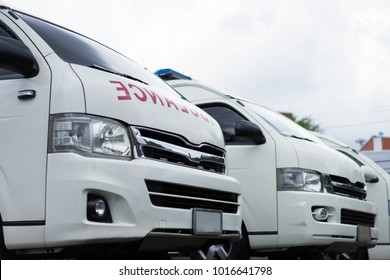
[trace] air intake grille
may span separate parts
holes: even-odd
[[[365,200],[367,195],[366,190],[366,185],[360,182],[352,183],[346,178],[341,177],[337,176],[329,175],[330,176],[326,176],[325,180],[326,182],[325,187],[329,193],[333,193],[339,195],[345,196],[358,199],[361,200]]]
[[[167,162],[217,173],[221,174],[225,173],[225,150],[210,144],[204,143],[197,145],[188,142],[185,138],[178,135],[143,127],[131,127],[135,138],[139,156],[143,157]]]
[[[219,210],[226,213],[237,213],[239,204],[238,201],[238,194],[229,192],[219,191],[206,189],[192,186],[175,184],[150,180],[145,180],[148,189],[150,198],[153,205],[163,207],[184,209],[201,208]]]
[[[357,211],[346,209],[342,209],[341,212],[341,223],[343,224],[358,225],[367,225],[373,227],[375,226],[375,219],[376,215],[374,214]]]

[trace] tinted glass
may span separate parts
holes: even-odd
[[[285,136],[293,136],[298,137],[304,139],[308,139],[314,142],[320,142],[317,137],[313,136],[312,134],[302,127],[293,121],[283,115],[279,113],[251,102],[240,100],[240,103],[244,105],[247,110],[250,110],[264,120],[276,130],[276,131]]]
[[[16,39],[18,39],[16,35],[13,33],[11,29],[2,22],[0,20],[0,38],[2,37],[6,37]]]
[[[7,69],[4,68],[5,66],[1,64],[7,59],[3,59],[0,53],[0,80],[11,79],[19,78],[23,78],[23,75],[14,72],[9,70],[8,66]],[[9,43],[9,42],[13,41],[12,39],[20,41],[17,37],[7,25],[0,21],[0,40],[2,40]]]
[[[152,86],[163,88],[174,94],[177,94],[167,84],[150,72],[130,59],[115,51],[89,38],[54,24],[48,22],[22,13],[17,13],[21,18],[42,37],[61,59],[67,62],[81,65],[91,67],[95,65],[123,74],[129,75]]]
[[[219,124],[222,130],[225,140],[226,145],[241,145],[243,144],[248,145],[252,145],[253,143],[246,139],[239,137],[235,134],[235,128],[236,122],[242,120],[247,120],[243,116],[232,108],[225,105],[218,104],[209,105],[201,106],[201,108],[214,118]]]

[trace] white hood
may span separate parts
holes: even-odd
[[[346,156],[328,147],[321,143],[315,143],[304,140],[291,138],[285,137],[294,147],[296,151],[299,167],[315,170],[324,174],[328,174],[348,178],[353,183],[360,182],[364,183],[365,181],[363,174],[360,168],[356,163]]]
[[[102,71],[77,65],[72,65],[72,67],[80,78],[84,86],[86,105],[86,113],[109,117],[123,121],[130,125],[135,125],[149,127],[182,135],[189,141],[195,144],[207,143],[224,148],[224,143],[223,135],[217,122],[205,112],[176,95],[174,91],[169,92],[161,88],[155,88],[137,81],[125,78]]]

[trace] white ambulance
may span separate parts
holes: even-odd
[[[359,166],[349,158],[328,147],[306,130],[282,115],[252,102],[236,97],[191,79],[170,69],[162,69],[155,73],[190,101],[204,110],[218,121],[224,133],[228,160],[228,174],[239,180],[242,188],[243,237],[239,257],[244,258],[256,254],[265,255],[272,259],[300,259],[367,258],[367,249],[376,245],[378,237],[376,205],[366,201],[366,189],[365,180]]]
[[[109,252],[181,251],[205,248],[203,257],[224,258],[229,244],[240,238],[241,223],[239,182],[225,174],[225,153],[223,136],[217,123],[207,114],[184,100],[173,90],[153,74],[122,55],[86,37],[38,18],[0,6],[0,176],[1,258],[13,258],[24,254],[58,252],[67,252],[76,256],[82,252],[92,252],[103,257]]]
[[[379,234],[377,245],[373,248],[369,250],[369,259],[390,260],[390,190],[389,192],[390,184],[390,176],[386,171],[373,161],[363,154],[356,150],[341,142],[326,135],[314,133],[317,137],[330,147],[346,155],[355,161],[362,169],[365,176],[367,187],[367,200],[376,204],[378,211],[377,215]]]

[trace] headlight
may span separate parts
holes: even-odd
[[[51,116],[51,131],[49,147],[49,152],[74,152],[82,154],[86,156],[92,156],[115,157],[125,159],[131,158],[132,152],[128,129],[120,123],[110,119],[86,115],[80,114],[63,114]]]
[[[296,168],[288,168],[284,169],[278,169],[278,191],[303,191],[318,192],[322,192],[322,185],[321,174],[314,171]]]

